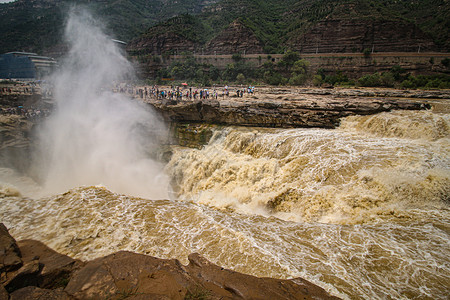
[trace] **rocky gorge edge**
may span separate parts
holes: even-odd
[[[274,88],[264,90],[253,96],[223,98],[219,96],[217,99],[190,101],[183,101],[166,103],[162,101],[154,101],[149,103],[168,123],[212,124],[228,126],[240,126],[286,128],[293,128],[297,127],[306,128],[338,128],[341,118],[353,115],[368,115],[397,110],[423,110],[431,108],[430,100],[450,99],[450,93],[446,91],[438,91],[416,92],[392,90],[372,90],[338,89],[334,90],[320,89],[290,89]]]
[[[287,280],[268,278],[260,278],[225,269],[210,262],[199,254],[189,254],[189,265],[183,265],[176,259],[162,259],[126,251],[121,251],[89,261],[80,261],[54,251],[39,241],[31,240],[16,241],[9,233],[6,227],[0,222],[0,300],[33,299],[160,299],[339,299],[331,296],[323,289],[301,278]]]

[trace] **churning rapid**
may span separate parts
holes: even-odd
[[[379,218],[388,218],[394,214],[417,208],[441,207],[448,204],[450,192],[448,145],[449,120],[447,115],[440,115],[429,112],[396,112],[371,116],[346,118],[338,130],[308,129],[297,129],[285,130],[229,128],[216,132],[212,142],[202,150],[178,150],[168,166],[173,185],[184,199],[192,199],[197,203],[244,212],[274,215],[286,220],[343,224],[357,224],[378,222]]]
[[[55,81],[58,103],[57,110],[41,130],[39,149],[33,174],[43,183],[37,184],[31,179],[4,168],[0,170],[0,219],[17,239],[31,238],[39,240],[58,251],[76,258],[90,259],[121,250],[129,250],[164,258],[176,258],[187,264],[187,254],[197,252],[221,266],[254,275],[282,278],[302,277],[345,299],[447,299],[450,282],[450,198],[450,115],[427,112],[396,112],[345,118],[338,129],[297,129],[217,128],[209,144],[200,149],[174,147],[171,159],[165,166],[151,158],[165,129],[147,108],[120,95],[109,92],[108,82],[122,79],[128,74],[129,64],[88,15],[77,13],[68,20],[67,33],[72,49]]]

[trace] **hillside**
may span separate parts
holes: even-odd
[[[75,1],[66,0],[19,0],[12,3],[0,4],[0,53],[12,51],[28,51],[46,54],[55,54],[59,51],[65,12],[74,4],[87,6],[104,21],[111,36],[121,40],[128,41],[142,33],[151,26],[157,23],[183,13],[195,14],[199,13],[207,6],[213,4],[219,0],[184,0],[180,1],[172,0],[82,0]]]
[[[262,47],[264,53],[282,53],[288,48],[302,53],[349,52],[361,52],[365,49],[373,49],[378,52],[399,51],[409,52],[424,51],[449,51],[450,7],[446,0],[435,1],[431,0],[421,1],[401,0],[397,1],[349,0],[338,1],[328,0],[288,0],[284,1],[268,0],[224,0],[205,9],[197,17],[209,31],[204,31],[205,42],[186,38],[186,44],[190,47],[176,47],[179,51],[195,51],[207,54],[232,54],[233,48],[238,53],[255,53],[255,47]],[[154,43],[165,44],[162,48],[175,49],[164,38],[159,39],[158,28],[163,26],[166,31],[177,32],[165,23],[152,27],[143,35],[131,42],[127,49],[141,53],[162,54],[152,49],[139,47],[145,44],[144,39],[150,39]],[[239,44],[232,47],[226,47],[230,43]],[[176,27],[183,27],[179,22]],[[240,24],[238,32],[236,24]]]
[[[23,50],[58,56],[62,51],[61,39],[65,12],[73,4],[89,6],[106,24],[106,28],[112,37],[129,42],[128,51],[140,54],[167,54],[184,51],[208,54],[259,53],[283,53],[287,48],[304,53],[347,52],[360,52],[366,49],[373,49],[378,52],[395,51],[430,51],[450,52],[450,7],[447,0],[425,0],[421,1],[405,0],[345,0],[339,1],[329,0],[116,0],[19,0],[12,3],[0,4],[0,53]]]

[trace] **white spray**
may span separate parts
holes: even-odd
[[[103,185],[116,192],[155,199],[168,198],[168,179],[164,174],[162,165],[149,158],[149,153],[153,152],[165,130],[163,124],[148,107],[123,95],[111,91],[112,85],[132,76],[132,67],[113,41],[103,33],[101,27],[86,10],[73,9],[68,18],[65,34],[70,50],[59,71],[55,74],[53,82],[55,86],[56,111],[40,131],[40,150],[37,156],[38,168],[47,193],[63,192],[71,188],[83,185]]]

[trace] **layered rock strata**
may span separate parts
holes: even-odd
[[[238,20],[235,20],[224,30],[206,44],[205,50],[204,54],[238,54],[255,54],[264,53],[262,43],[258,40],[253,32]]]
[[[305,34],[294,35],[286,42],[290,47],[301,53],[347,53],[360,52],[366,49],[373,50],[377,52],[403,52],[434,51],[438,50],[431,37],[427,35],[417,27],[410,23],[381,20],[365,20],[343,19],[337,20],[333,19],[321,21],[316,24]]]
[[[174,105],[168,105],[163,100],[149,103],[168,121],[178,123],[204,123],[226,125],[287,128],[292,127],[307,127],[334,128],[338,126],[341,118],[351,115],[366,115],[395,110],[417,110],[426,109],[431,107],[426,101],[430,99],[449,96],[448,94],[430,93],[425,94],[388,91],[347,90],[338,92],[332,90],[316,89],[304,89],[300,90],[290,89],[271,89],[255,95],[240,97],[219,97],[215,99],[196,101],[184,101],[169,103]]]

